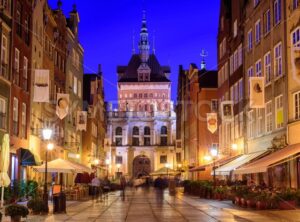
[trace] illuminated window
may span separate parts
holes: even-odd
[[[247,37],[248,36],[247,38],[248,40],[248,51],[252,50],[253,45],[252,38],[252,30],[249,30]]]
[[[298,92],[294,94],[294,119],[296,120],[300,119],[300,91],[298,91]]]
[[[284,123],[284,119],[283,102],[283,96],[281,95],[275,98],[275,114],[276,122],[275,120],[276,124],[276,129],[282,128]]]
[[[265,34],[265,35],[269,33],[271,30],[271,14],[269,9],[265,12],[264,17],[264,22],[265,24],[264,23],[265,30],[264,28]]]

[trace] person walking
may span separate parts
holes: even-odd
[[[122,193],[121,193],[123,201],[125,198],[125,194],[126,184],[126,180],[125,176],[121,176],[120,178],[120,182],[121,190]]]
[[[99,178],[95,177],[91,182],[92,190],[92,196],[94,201],[96,199],[98,203],[98,198],[100,185],[100,181]]]

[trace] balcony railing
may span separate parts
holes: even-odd
[[[148,112],[144,112],[126,111],[110,111],[112,112],[108,112],[108,116],[114,118],[143,118],[160,117],[169,117],[171,116],[171,112],[167,111]]]
[[[6,113],[0,113],[0,129],[6,129],[7,125],[6,124]]]
[[[19,126],[18,127],[19,122],[17,121],[13,121],[13,134],[16,136],[18,136]]]

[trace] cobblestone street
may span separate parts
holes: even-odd
[[[179,195],[175,197],[169,195],[167,191],[163,192],[152,189],[140,189],[136,190],[128,190],[124,201],[118,192],[110,194],[106,200],[102,202],[98,202],[90,200],[83,202],[72,202],[68,203],[67,214],[62,214],[46,216],[29,216],[27,220],[31,222],[45,221],[49,222],[56,221],[103,221],[107,222],[122,221],[141,221],[145,222],[160,221],[174,221],[178,222],[185,221],[215,222],[213,221],[231,222],[235,221],[242,222],[300,222],[300,210],[286,211],[261,211],[247,210],[235,207],[229,202],[223,201],[205,200],[194,197]],[[9,218],[5,218],[3,222],[10,221]]]

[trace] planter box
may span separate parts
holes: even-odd
[[[279,204],[279,209],[282,210],[292,210],[296,209],[296,201],[294,200],[292,201],[280,201]]]

